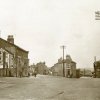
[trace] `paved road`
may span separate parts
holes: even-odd
[[[47,76],[39,75],[35,78],[36,77],[24,78],[0,78],[0,100],[100,100],[100,79],[88,78],[73,79],[60,77]]]

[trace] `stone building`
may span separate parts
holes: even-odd
[[[34,64],[33,64],[29,66],[29,74],[32,76],[34,73],[36,69],[36,65]]]
[[[28,53],[29,52],[25,50],[14,44],[14,40],[13,35],[9,35],[7,39],[7,41],[1,38],[0,39],[0,76],[17,76],[15,77],[22,76],[27,76],[28,72],[27,71],[29,64]]]
[[[94,77],[96,78],[100,78],[100,61],[95,61],[94,64]]]
[[[72,61],[71,57],[69,56],[71,55],[67,55],[66,58],[67,59],[64,59],[64,63],[63,60],[62,58],[58,59],[58,62],[55,64],[54,65],[51,69],[52,70],[52,74],[58,76],[72,77],[74,77],[72,78],[76,77],[76,62]],[[63,67],[63,62],[64,64],[64,65]]]
[[[49,70],[45,63],[46,62],[40,62],[36,64],[36,70],[38,74],[47,75]]]

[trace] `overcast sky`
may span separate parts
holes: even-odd
[[[61,45],[65,45],[66,47],[65,51],[65,55],[68,54],[72,57],[73,61],[77,62],[77,67],[93,67],[94,56],[97,56],[97,60],[100,60],[100,20],[95,20],[95,13],[93,12],[100,10],[100,0],[0,0],[0,23],[1,37],[5,39],[7,38],[7,36],[11,34],[14,35],[15,40],[15,44],[29,51],[29,54],[30,64],[39,62],[40,61],[45,61],[47,66],[49,67],[53,66],[53,64],[57,62],[58,58],[62,57],[62,50],[60,47]]]

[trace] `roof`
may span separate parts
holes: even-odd
[[[64,63],[69,63],[67,62],[74,63],[76,64],[77,63],[73,61],[69,61],[65,59],[64,58]],[[59,62],[57,62],[61,64],[62,62],[63,64],[63,60]]]
[[[76,64],[76,62],[73,61],[71,62]]]
[[[29,52],[25,50],[18,46],[7,41],[1,38],[0,39],[0,40],[5,42],[21,50],[22,51],[26,52],[27,53]]]

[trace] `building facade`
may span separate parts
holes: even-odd
[[[0,39],[0,76],[17,76],[15,77],[22,76],[27,76],[28,72],[27,71],[29,64],[28,53],[29,52],[25,50],[14,44],[14,39],[12,35],[9,35],[7,39],[7,41],[1,38]]]
[[[36,64],[36,68],[37,74],[47,75],[49,71],[48,67],[46,66],[45,62],[40,62]]]
[[[72,78],[76,77],[76,63],[73,61],[72,60],[69,54],[68,56],[67,54],[66,59],[64,59],[64,62],[62,58],[58,59],[58,62],[55,64],[54,65],[51,69],[52,71],[52,75],[60,76],[69,77],[74,77]]]

